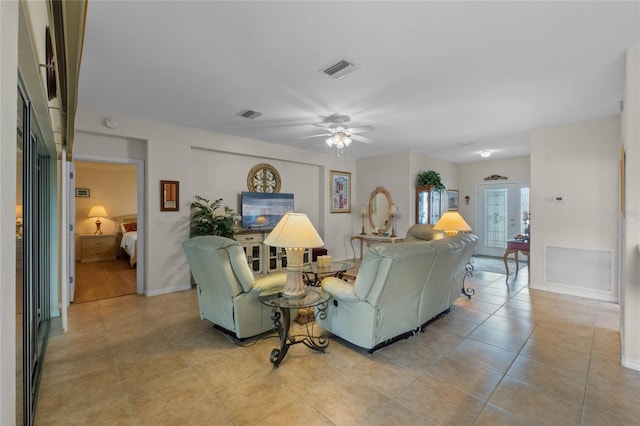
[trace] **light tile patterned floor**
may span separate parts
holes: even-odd
[[[429,326],[424,332],[370,354],[334,338],[324,355],[296,344],[278,369],[273,369],[268,359],[276,341],[272,337],[241,348],[198,316],[196,291],[191,290],[155,297],[129,296],[71,306],[69,313],[69,333],[63,334],[55,320],[48,346],[37,414],[37,424],[146,425],[294,425],[391,425],[449,424],[454,425],[585,425],[640,424],[640,373],[621,367],[619,360],[618,305],[527,289],[525,268],[513,284],[505,285],[504,275],[480,272],[468,282],[478,291],[472,299],[459,298],[450,314]]]

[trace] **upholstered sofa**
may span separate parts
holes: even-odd
[[[436,225],[430,224],[413,224],[407,231],[404,241],[425,240],[423,241],[435,240],[444,238],[445,234],[444,231],[436,230],[432,228]]]
[[[365,254],[354,283],[350,283],[335,277],[324,278],[321,286],[331,294],[325,316],[317,313],[316,317],[319,325],[328,331],[356,345],[373,351],[401,337],[405,337],[420,330],[433,319],[446,312],[460,294],[465,267],[471,256],[478,239],[474,234],[459,234],[437,240],[419,240],[373,247]]]
[[[271,318],[271,308],[260,303],[258,296],[262,291],[278,288],[283,288],[286,281],[286,273],[271,274],[256,280],[247,262],[246,255],[240,243],[234,240],[217,236],[199,236],[186,241],[182,245],[197,286],[197,293],[201,319],[209,320],[217,327],[233,334],[240,339],[254,336],[273,329],[273,322]]]

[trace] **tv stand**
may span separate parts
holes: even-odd
[[[287,262],[286,252],[284,248],[268,246],[264,244],[264,239],[271,229],[253,230],[247,227],[247,229],[236,231],[233,236],[242,246],[247,257],[247,261],[249,266],[255,275],[265,275],[269,273],[282,272],[286,270]],[[311,249],[306,249],[304,253],[304,263],[311,263]]]

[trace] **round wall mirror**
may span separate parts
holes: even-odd
[[[392,205],[390,194],[384,187],[378,186],[371,192],[369,203],[369,219],[372,230],[373,229],[377,228],[379,233],[387,232],[391,227],[391,221],[389,215],[389,211]]]

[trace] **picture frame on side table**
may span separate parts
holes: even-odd
[[[161,180],[160,183],[160,211],[179,211],[179,181]]]
[[[351,213],[351,173],[349,172],[330,170],[331,206],[330,213]]]
[[[458,211],[459,209],[459,191],[457,190],[449,190],[447,191],[448,203],[448,210],[451,211]]]

